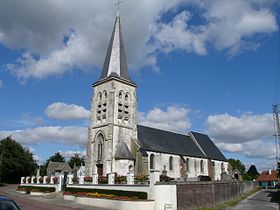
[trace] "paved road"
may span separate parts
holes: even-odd
[[[66,201],[61,198],[58,198],[54,196],[40,196],[28,195],[15,192],[17,185],[7,185],[9,186],[0,187],[0,194],[3,194],[8,196],[12,198],[19,206],[21,210],[112,210],[110,209],[106,209],[83,205],[78,204],[72,201]]]
[[[276,195],[277,191],[272,189],[265,189],[259,191],[255,194],[242,201],[234,207],[229,209],[230,210],[279,210],[279,204],[275,202],[276,200]]]

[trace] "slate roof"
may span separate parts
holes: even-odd
[[[114,77],[117,78],[122,79],[131,83],[134,84],[134,83],[129,77],[125,50],[121,27],[120,18],[118,14],[115,20],[114,27],[114,28],[112,33],[107,51],[106,57],[104,62],[102,71],[100,79],[95,83]]]
[[[216,160],[224,161],[228,161],[227,160],[220,150],[217,147],[207,135],[201,133],[197,133],[197,132],[192,131],[189,133],[191,133],[197,142],[200,146],[201,148],[208,158]]]
[[[175,133],[148,127],[140,125],[138,125],[138,139],[142,150],[172,154],[190,156],[196,157],[207,158],[206,157],[189,136]]]
[[[129,160],[133,160],[135,159],[132,154],[128,148],[128,147],[125,143],[121,143],[123,144],[117,149],[115,156],[115,159],[122,159]]]
[[[55,170],[59,171],[58,170],[71,172],[72,170],[70,166],[66,163],[58,162],[50,161],[47,168],[48,171],[57,171]]]
[[[269,172],[270,171],[264,171],[258,176],[256,180],[259,182],[275,181],[279,180],[279,178],[277,176],[277,170],[273,170],[272,170],[270,175]]]

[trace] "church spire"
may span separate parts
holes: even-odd
[[[121,25],[120,20],[119,11],[118,11],[115,22],[113,31],[111,36],[110,41],[107,52],[103,67],[102,73],[100,79],[101,80],[110,77],[115,77],[126,80],[130,82],[132,82],[129,77],[125,51],[123,39]]]

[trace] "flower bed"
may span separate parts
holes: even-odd
[[[27,193],[34,192],[41,192],[46,193],[55,192],[56,188],[55,190],[55,187],[46,187],[30,186],[18,186],[17,191],[23,191]]]
[[[99,198],[113,199],[120,200],[147,200],[147,193],[145,192],[126,191],[118,190],[95,189],[77,188],[66,188],[64,195],[69,195],[86,197]]]

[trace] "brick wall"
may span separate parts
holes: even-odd
[[[239,182],[233,181],[235,182],[207,182],[191,183],[187,183],[177,184],[177,204],[178,210],[183,210],[196,208],[207,207],[211,207],[217,204],[231,199],[239,196],[244,193],[249,191],[259,186],[256,182]]]

